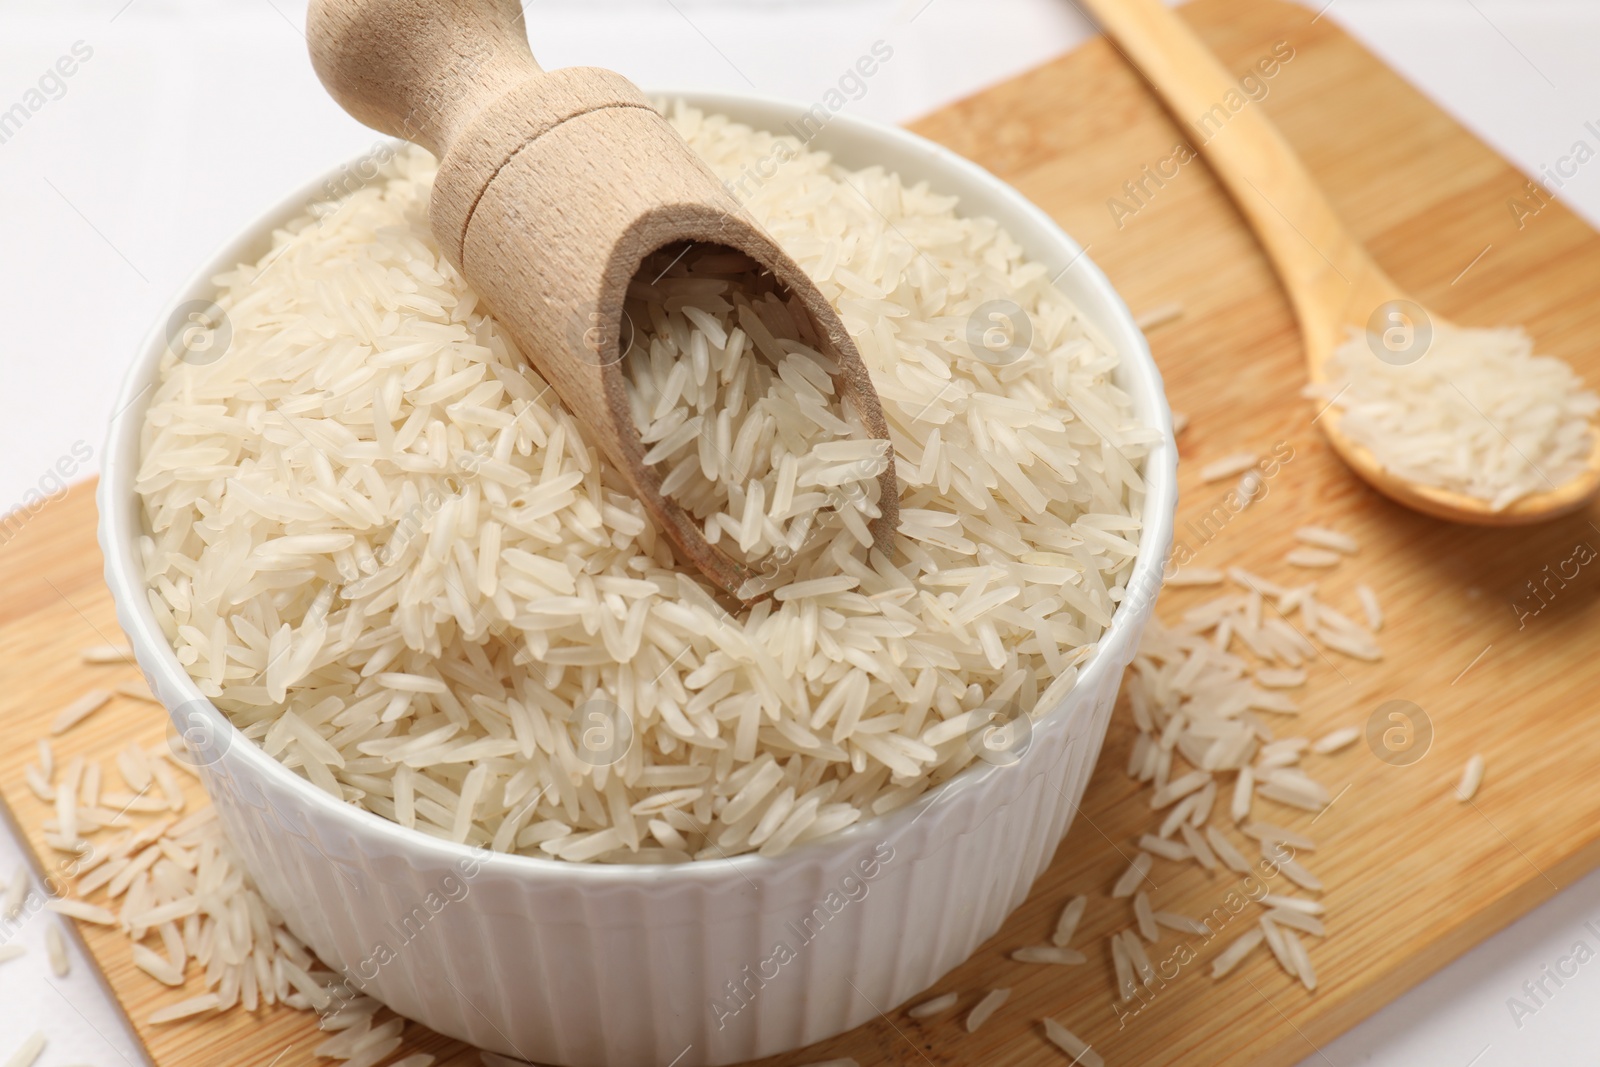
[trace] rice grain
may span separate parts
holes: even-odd
[[[50,731],[52,735],[61,735],[107,704],[112,696],[110,690],[92,689],[57,713],[52,722]]]
[[[1333,731],[1320,738],[1312,744],[1311,751],[1320,754],[1330,754],[1338,752],[1352,744],[1361,737],[1361,731],[1359,727],[1350,726],[1341,728]]]
[[[1053,1019],[1046,1017],[1042,1022],[1047,1039],[1066,1055],[1072,1058],[1072,1062],[1079,1067],[1104,1067],[1104,1060],[1090,1045],[1060,1023]]]
[[[965,1021],[965,1028],[968,1033],[974,1033],[1003,1005],[1010,995],[1011,990],[1007,988],[1000,988],[989,991],[970,1012]]]
[[[1359,550],[1359,543],[1349,535],[1321,526],[1302,526],[1295,530],[1294,537],[1307,545],[1330,550],[1347,555],[1355,555]]]
[[[1132,895],[1149,873],[1153,863],[1152,857],[1147,853],[1139,852],[1116,882],[1111,892],[1112,898],[1125,898]]]
[[[1079,965],[1086,962],[1087,958],[1082,952],[1070,948],[1051,945],[1027,946],[1012,952],[1011,958],[1018,962],[1037,964],[1066,965]]]
[[[867,541],[885,448],[861,439],[797,308],[732,257],[700,250],[631,283],[625,305],[634,328],[623,368],[631,416],[669,491],[724,548],[758,562],[768,598],[732,609],[673,553],[660,529],[439,252],[426,220],[436,163],[421,150],[400,152],[371,184],[310,210],[275,235],[271,263],[244,264],[215,280],[234,335],[227,358],[203,364],[165,358],[145,417],[137,482],[146,528],[139,549],[167,638],[198,688],[265,750],[323,790],[433,836],[576,862],[676,861],[783,852],[905,803],[978,760],[966,737],[1013,698],[1033,717],[1055,705],[1111,622],[1138,553],[1143,459],[1160,439],[1114,382],[1117,354],[1006,233],[879,169],[851,173],[790,137],[795,156],[745,206],[782,241],[844,316],[882,399],[897,462],[902,522],[895,561],[875,559]],[[707,817],[676,827],[651,806],[673,788],[719,784],[766,759],[781,775],[737,821]],[[730,177],[770,156],[771,136],[682,106],[668,116],[716,171]],[[1034,325],[1029,351],[1001,369],[949,329],[997,298],[1018,303]],[[534,761],[526,802],[506,800],[518,759]],[[161,760],[151,773],[167,796]]]
[[[1483,757],[1479,754],[1475,754],[1465,763],[1456,791],[1456,796],[1459,802],[1465,803],[1470,801],[1476,794],[1482,782],[1485,766]]]
[[[70,960],[60,926],[53,922],[46,927],[45,936],[48,957],[52,971],[59,978],[65,978],[70,970]]]
[[[44,1031],[36,1031],[6,1060],[5,1067],[31,1067],[38,1059],[46,1045],[47,1039]]]
[[[1214,978],[1220,978],[1232,970],[1256,947],[1264,941],[1264,931],[1258,926],[1252,928],[1227,946],[1212,962],[1212,974]]]
[[[1337,566],[1344,558],[1341,553],[1320,548],[1303,547],[1293,549],[1285,555],[1285,561],[1294,566],[1305,568],[1329,568]]]
[[[1068,947],[1085,911],[1087,904],[1087,896],[1079,895],[1071,899],[1063,908],[1059,916],[1051,938],[1052,944],[1057,947]]]
[[[912,1018],[921,1019],[940,1014],[955,1006],[959,999],[959,993],[950,992],[920,1003],[907,1010],[907,1015]]]
[[[1209,483],[1229,478],[1255,467],[1259,458],[1253,453],[1237,453],[1218,459],[1201,467],[1200,475],[1202,482]]]
[[[15,921],[20,915],[31,887],[31,877],[28,867],[24,864],[19,864],[15,870],[12,878],[6,885],[5,896],[0,902],[0,916],[9,921]]]
[[[1160,940],[1160,934],[1153,910],[1147,894],[1142,890],[1133,896],[1133,905],[1137,924],[1141,936],[1152,943]]]

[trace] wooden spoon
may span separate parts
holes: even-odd
[[[620,364],[623,303],[627,287],[648,255],[668,246],[695,241],[739,250],[767,270],[809,310],[822,351],[841,368],[835,382],[841,397],[853,405],[868,437],[889,439],[881,405],[856,348],[835,311],[806,274],[756,223],[631,81],[600,67],[542,71],[530,52],[518,0],[312,0],[306,31],[314,67],[331,96],[363,124],[422,145],[441,159],[430,205],[431,226],[440,246],[618,469],[682,554],[722,589],[734,594],[755,575],[748,565],[706,541],[699,522],[660,492],[661,474],[643,463],[644,448],[629,411]],[[881,479],[881,517],[871,525],[878,547],[889,551],[898,517],[898,490],[892,457]]]
[[[1351,325],[1380,336],[1393,329],[1396,340],[1383,358],[1395,363],[1411,362],[1425,353],[1432,322],[1440,322],[1383,272],[1341,220],[1296,153],[1254,102],[1228,114],[1221,128],[1207,132],[1187,117],[1209,116],[1228,94],[1239,92],[1236,82],[1177,14],[1159,0],[1080,0],[1162,98],[1174,115],[1195,133],[1193,138],[1266,248],[1290,296],[1302,330],[1310,380],[1321,385],[1328,380],[1328,361]],[[1486,526],[1535,523],[1577,510],[1600,493],[1600,434],[1591,429],[1594,445],[1585,474],[1548,491],[1527,495],[1497,512],[1483,499],[1408,480],[1386,469],[1369,450],[1341,432],[1335,412],[1317,419],[1335,450],[1363,478],[1392,499],[1434,517]]]

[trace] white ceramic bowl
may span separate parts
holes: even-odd
[[[99,491],[100,541],[119,618],[151,686],[186,737],[224,824],[267,899],[320,958],[399,1012],[449,1036],[516,1058],[577,1067],[726,1064],[800,1047],[857,1026],[922,991],[970,955],[1022,901],[1067,831],[1096,761],[1120,681],[1151,607],[1173,531],[1176,453],[1159,373],[1126,307],[1099,270],[1048,216],[982,168],[903,130],[840,114],[811,143],[850,168],[879,164],[961,198],[960,211],[997,218],[1033,258],[1063,272],[1059,285],[1109,339],[1123,357],[1118,382],[1164,439],[1147,460],[1143,532],[1129,596],[1075,688],[1036,724],[1027,750],[1008,767],[981,763],[901,811],[853,826],[836,837],[770,860],[754,855],[674,867],[580,865],[531,857],[492,855],[438,841],[327,796],[240,736],[195,688],[165,640],[148,606],[134,547],[142,525],[134,489],[140,427],[173,310],[209,295],[214,274],[265,254],[271,232],[360,169],[353,163],[293,194],[227,245],[183,287],[137,356],[118,401]],[[806,105],[740,95],[681,93],[692,104],[770,130],[800,116]]]

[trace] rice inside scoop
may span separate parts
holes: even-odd
[[[434,245],[425,213],[435,162],[419,149],[400,153],[370,186],[313,209],[275,236],[272,253],[216,279],[230,342],[217,359],[164,359],[142,433],[143,564],[153,611],[194,682],[255,742],[325,791],[435,837],[576,861],[672,862],[787,849],[905,804],[988,753],[986,726],[996,708],[1037,714],[1058,702],[1110,622],[1135,558],[1144,494],[1141,463],[1157,438],[1112,379],[1118,357],[996,222],[958,216],[954,201],[877,168],[849,173],[788,138],[789,160],[747,206],[818,284],[856,340],[882,400],[898,463],[901,525],[893,560],[863,546],[848,527],[805,541],[771,596],[731,614],[672,547]],[[777,138],[680,105],[671,121],[724,179],[772,156]],[[1028,334],[999,357],[972,336],[999,308]]]
[[[841,368],[822,353],[809,314],[799,299],[783,292],[773,276],[743,254],[714,246],[668,247],[648,258],[632,281],[625,309],[630,325],[622,369],[633,421],[645,447],[644,462],[661,468],[661,490],[701,522],[706,540],[747,565],[766,562],[738,593],[746,600],[782,580],[784,567],[810,544],[829,540],[846,529],[863,548],[874,544],[869,524],[881,516],[879,477],[889,469],[889,442],[867,438],[854,405],[843,401],[835,382]]]

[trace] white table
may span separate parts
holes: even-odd
[[[0,512],[11,508],[81,441],[95,451],[81,476],[96,468],[105,419],[127,358],[170,292],[221,242],[284,192],[375,140],[327,99],[312,75],[301,34],[305,0],[56,0],[50,4],[8,5],[0,32],[0,114],[20,101],[64,55],[72,76],[44,84],[44,103],[16,129],[0,124],[0,189],[7,256],[0,260],[0,298],[8,331],[0,371]],[[888,40],[895,52],[851,110],[891,121],[905,120],[1042,62],[1084,40],[1090,28],[1067,0],[533,0],[528,9],[537,52],[547,67],[591,62],[617,68],[647,87],[742,89],[813,100],[874,40]],[[1600,36],[1600,5],[1588,0],[1333,0],[1325,11],[1531,175],[1569,152],[1586,119],[1600,118],[1600,71],[1591,54]],[[1591,1013],[1600,1007],[1600,963],[1590,963],[1518,1025],[1506,1003],[1581,938],[1600,949],[1582,922],[1600,916],[1600,874],[1581,881],[1337,1041],[1307,1052],[1306,1067],[1359,1064],[1452,1067],[1593,1062]],[[44,963],[44,919],[34,919],[19,933],[31,954],[0,969],[0,1064],[37,1027],[51,1034],[41,1065],[144,1063],[83,957],[66,980],[55,980]],[[1600,164],[1582,169],[1559,194],[1592,222],[1600,222]],[[20,855],[10,833],[0,825],[0,878],[9,877]]]

